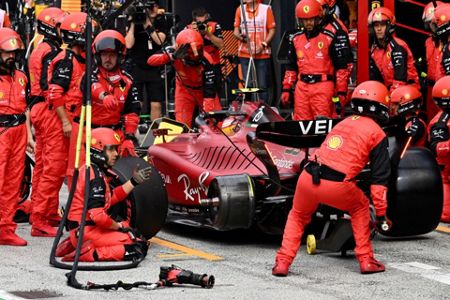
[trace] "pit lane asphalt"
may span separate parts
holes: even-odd
[[[370,275],[361,275],[356,261],[352,253],[344,258],[337,253],[320,253],[313,256],[307,255],[303,245],[299,251],[299,255],[292,265],[290,276],[286,278],[276,278],[270,274],[276,250],[279,246],[280,238],[261,234],[249,230],[224,233],[190,228],[178,225],[167,225],[152,242],[146,259],[135,269],[119,271],[99,272],[78,271],[77,276],[78,282],[114,283],[120,280],[127,282],[144,281],[151,282],[158,281],[159,267],[174,264],[197,273],[205,273],[216,276],[216,284],[211,290],[188,285],[151,290],[139,289],[112,291],[86,291],[74,289],[66,285],[65,270],[58,269],[49,265],[49,253],[53,239],[30,237],[30,224],[20,224],[17,232],[29,242],[28,247],[14,247],[0,246],[0,299],[74,299],[179,299],[345,299],[450,299],[450,234],[436,231],[423,236],[409,239],[390,239],[377,236],[373,242],[377,258],[386,263],[387,272]],[[63,191],[61,197],[67,197],[67,193]]]

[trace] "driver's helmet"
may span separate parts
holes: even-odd
[[[221,128],[224,133],[229,136],[233,136],[234,135],[240,130],[239,121],[235,116],[231,116],[226,118],[225,118],[222,123]]]

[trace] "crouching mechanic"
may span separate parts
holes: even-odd
[[[198,31],[191,29],[184,29],[177,35],[175,49],[170,48],[164,53],[155,54],[150,57],[147,62],[150,66],[158,66],[166,64],[172,61],[177,74],[176,79],[175,102],[175,116],[176,120],[191,126],[193,116],[196,106],[202,110],[207,111],[220,110],[221,106],[218,99],[216,99],[216,95],[220,90],[220,76],[214,67],[212,57],[203,50],[203,39]]]
[[[432,92],[432,97],[436,104],[441,110],[431,121],[428,126],[429,134],[429,142],[430,148],[436,156],[437,161],[441,168],[441,173],[443,184],[443,209],[441,217],[441,222],[450,223],[450,146],[450,136],[449,132],[450,122],[450,96],[448,92],[450,85],[450,76],[445,76],[438,80],[434,86]]]
[[[134,142],[138,143],[135,134],[139,121],[140,103],[138,95],[138,91],[132,80],[131,76],[120,68],[120,63],[124,58],[126,52],[125,39],[120,33],[114,30],[105,30],[98,34],[93,43],[92,50],[97,67],[93,70],[92,77],[91,91],[92,99],[92,128],[105,127],[113,129],[119,136],[123,142],[120,147],[119,152],[120,156],[137,156],[135,151]],[[70,141],[69,156],[68,174],[72,174],[75,162],[76,145],[80,118],[76,116],[72,125],[72,129]],[[80,154],[80,165],[84,164],[84,150]],[[85,78],[83,78],[80,88],[83,90],[85,86]]]
[[[355,253],[360,265],[360,273],[370,273],[383,272],[386,268],[374,258],[370,237],[370,223],[369,200],[361,189],[356,184],[355,178],[370,160],[371,172],[371,180],[370,193],[376,211],[377,223],[389,222],[386,218],[387,201],[386,200],[388,181],[390,174],[390,164],[387,137],[377,122],[389,120],[388,109],[389,101],[387,88],[383,84],[373,81],[366,81],[357,86],[352,96],[351,103],[354,115],[348,117],[334,127],[327,136],[324,142],[315,154],[316,158],[307,164],[298,181],[292,208],[289,214],[284,233],[281,247],[277,253],[275,265],[272,270],[272,274],[276,276],[287,276],[289,268],[298,251],[305,226],[310,222],[312,214],[317,210],[319,202],[347,212],[351,215],[351,223],[356,244]]]
[[[111,171],[111,167],[115,165],[118,158],[118,149],[120,145],[120,137],[111,128],[97,128],[92,131],[91,148],[90,188],[86,220],[84,231],[83,243],[80,255],[80,261],[90,262],[95,261],[111,261],[141,259],[145,257],[148,247],[145,241],[137,239],[133,240],[128,233],[132,231],[127,221],[117,222],[109,216],[108,211],[111,207],[127,198],[128,194],[139,184],[149,179],[151,174],[151,167],[135,171],[133,177],[122,185],[111,191],[109,185],[109,180],[115,176]],[[64,256],[62,261],[73,261],[78,237],[78,233],[84,202],[85,176],[85,166],[82,166],[74,195],[73,202],[68,215],[68,223],[70,231],[70,237],[61,243],[57,248],[56,256]]]

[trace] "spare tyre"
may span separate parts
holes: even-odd
[[[135,188],[129,198],[131,205],[130,225],[138,229],[141,234],[148,239],[156,235],[164,224],[166,219],[168,208],[168,200],[165,185],[158,171],[153,167],[153,171],[150,180],[146,181]],[[113,168],[114,172],[119,176],[120,183],[124,183],[131,178],[133,171],[138,164],[140,169],[151,165],[140,157],[126,157],[118,160],[116,164]]]
[[[431,151],[425,148],[410,148],[406,152],[404,157],[399,161],[398,168],[393,169],[392,176],[388,192],[388,205],[387,216],[393,223],[391,230],[382,234],[388,236],[396,237],[418,235],[427,233],[433,231],[439,224],[443,203],[443,190],[442,181],[439,168],[435,159]]]

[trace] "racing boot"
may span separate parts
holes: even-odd
[[[75,247],[73,246],[71,242],[70,237],[68,237],[58,244],[60,245],[58,245],[55,253],[56,257],[62,257],[74,251],[75,251]]]
[[[282,258],[277,258],[274,266],[272,269],[272,275],[280,277],[285,277],[288,275],[290,264],[292,263],[287,260]]]
[[[88,241],[84,242],[81,247],[79,261],[82,262],[93,262],[98,260],[96,250],[93,246],[91,241],[89,239]],[[70,253],[66,255],[62,258],[62,261],[67,262],[73,262],[75,258],[76,250],[75,250]]]
[[[33,221],[31,231],[31,236],[40,237],[55,237],[57,232],[57,229],[47,224],[46,220],[36,216],[33,219]]]
[[[372,255],[365,255],[361,256],[358,256],[357,258],[359,262],[360,266],[360,270],[362,274],[369,274],[373,273],[384,272],[385,270],[385,266],[374,258]]]
[[[4,230],[0,230],[0,245],[19,246],[25,246],[27,245],[27,241],[18,236],[13,230],[3,229]]]

